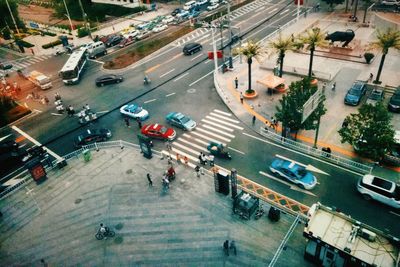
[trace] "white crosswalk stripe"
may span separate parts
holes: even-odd
[[[222,114],[226,116],[227,116],[231,117],[232,115],[232,114],[218,110],[219,109],[214,109],[215,112]]]
[[[231,134],[225,132],[214,128],[213,127],[206,124],[203,124],[202,127],[204,127],[204,128],[212,130],[220,134],[227,136],[231,138],[234,138],[235,136]]]
[[[41,55],[43,56],[27,57],[13,61],[9,62],[13,65],[12,71],[16,71],[22,68],[26,68],[32,65],[39,63],[52,57],[53,56],[45,55]]]
[[[207,152],[207,149],[206,148],[195,144],[195,143],[185,139],[181,137],[177,140],[179,141],[196,148],[199,151]],[[207,145],[207,143],[202,141],[203,145]]]
[[[209,120],[203,119],[202,120],[202,121],[208,124],[212,125],[216,127],[218,127],[227,131],[233,132],[234,130],[227,127],[225,127]]]
[[[229,143],[231,140],[231,139],[223,137],[222,137],[219,135],[211,132],[203,128],[199,127],[198,128],[197,126],[196,131],[199,131],[203,133],[211,136],[220,140],[222,140]],[[193,133],[195,133],[194,131]]]
[[[213,112],[210,113],[210,114],[216,117],[223,119],[239,124],[240,122],[236,120],[228,118],[226,118],[223,116],[219,114],[217,114]]]
[[[206,116],[207,119],[217,122],[221,124],[223,124],[227,126],[228,126],[241,130],[245,129],[244,128],[233,124],[228,122],[222,121],[218,118],[218,119],[211,116]]]
[[[185,137],[196,141],[197,142],[206,146],[210,143],[205,141],[204,141],[200,139],[193,137],[188,134],[184,134],[183,136],[185,136]]]

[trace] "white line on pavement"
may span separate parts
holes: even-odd
[[[288,12],[290,10],[288,9],[285,10],[280,13],[280,15]]]
[[[177,94],[175,92],[173,93],[167,94],[166,97],[167,97]]]
[[[175,69],[176,68],[172,69],[169,71],[161,75],[160,74],[160,78],[161,78],[167,75],[175,70]]]
[[[216,139],[212,138],[211,138],[195,131],[193,132],[192,133],[192,134],[197,136],[201,138],[206,140],[207,142],[204,141],[199,139],[195,138],[196,141],[203,143],[206,145],[208,145],[210,141],[217,142],[215,143],[220,143],[222,142]],[[226,146],[226,143],[221,143],[225,146]]]
[[[279,8],[274,8],[276,9],[272,9],[272,10],[267,13],[270,14],[277,10]]]
[[[12,129],[16,131],[20,134],[22,135],[27,139],[33,143],[38,146],[41,146],[41,143],[40,143],[36,140],[23,131],[17,127],[13,125],[12,128]],[[45,147],[44,147],[48,153],[58,160],[62,160],[62,157],[61,157],[57,154],[49,149]]]
[[[210,132],[207,130],[200,127],[198,127],[197,126],[196,131],[198,131],[202,132],[208,135],[210,135],[219,139],[224,140],[224,141],[229,143],[231,140],[227,138],[221,136]],[[195,133],[194,131],[193,134]]]
[[[396,213],[392,211],[388,212],[396,216],[399,216],[400,218],[400,214]]]
[[[235,149],[230,146],[228,146],[228,148],[238,153],[245,155],[245,153],[239,150]]]
[[[43,111],[36,109],[33,110],[39,113],[41,113]]]
[[[241,122],[233,119],[227,118],[219,114],[213,113],[215,112],[210,112],[210,115],[212,115],[219,118],[232,122],[238,124]]]
[[[63,114],[57,113],[51,113],[51,115],[58,116],[63,116]]]
[[[225,112],[217,109],[214,109],[215,112],[220,113],[226,116],[230,116],[229,117],[233,115],[230,113]]]
[[[211,71],[202,77],[195,81],[190,84],[189,83],[189,87],[201,80],[203,79],[214,72],[214,70]]]
[[[207,64],[211,62],[211,60],[207,60],[203,63],[206,64]]]
[[[202,124],[202,127],[206,128],[214,132],[216,132],[223,135],[227,136],[231,138],[232,138],[236,137],[233,135],[220,130],[216,129],[213,127],[207,124]]]
[[[189,73],[190,72],[186,72],[186,73],[180,76],[173,80],[175,82],[188,75]]]
[[[202,56],[205,56],[201,53],[195,57],[194,57],[190,60],[193,61],[198,58]]]
[[[207,114],[206,118],[213,121],[218,122],[218,123],[226,125],[240,130],[243,130],[244,128],[230,123],[228,122],[222,121],[216,118],[211,117],[213,116],[208,116]]]
[[[5,139],[9,137],[10,136],[12,135],[10,134],[9,134],[5,136],[0,138],[0,142]]]
[[[216,123],[208,120],[206,119],[204,119],[200,120],[208,124],[212,125],[216,127],[218,127],[227,131],[233,132],[234,130],[223,126]]]
[[[109,112],[109,110],[103,110],[105,111],[100,111],[96,112],[96,114],[100,114]]]
[[[192,139],[201,144],[207,146],[209,143],[197,138],[195,138],[191,136],[188,134],[184,133],[183,136],[187,138]]]
[[[175,141],[175,143],[174,141],[172,145],[173,147],[175,146],[180,147],[178,148],[183,149],[191,153],[196,155],[199,154],[199,151],[194,150],[184,145],[179,143],[180,142]]]
[[[156,101],[156,99],[152,99],[144,102],[146,104],[151,102]]]
[[[190,141],[185,139],[183,139],[183,136],[179,138],[176,140],[184,143],[185,143],[194,147],[197,149],[204,151],[207,151],[207,149],[198,145],[197,145]]]
[[[339,168],[343,170],[354,174],[359,176],[363,176],[364,175],[356,172],[337,165],[333,164],[329,162],[324,161],[320,159],[303,153],[286,147],[269,141],[246,133],[243,133],[243,135],[245,135],[254,139],[258,140],[262,142],[267,143],[280,148],[290,151],[299,155],[307,157],[311,159],[319,161],[322,163],[327,164],[336,168]]]

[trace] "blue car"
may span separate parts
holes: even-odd
[[[364,96],[366,92],[366,87],[364,82],[356,81],[348,91],[344,99],[344,103],[348,105],[350,105],[357,106],[360,102],[362,98],[363,94]]]
[[[305,165],[291,160],[278,155],[276,157],[272,162],[269,168],[271,172],[278,176],[282,177],[304,189],[308,189],[308,190],[312,189],[316,186],[317,182],[316,177],[312,173],[307,170]]]
[[[195,121],[194,121],[189,117],[184,115],[184,114],[177,112],[170,112],[166,117],[167,122],[178,127],[183,129],[184,130],[190,131],[194,129],[196,126],[197,125]]]

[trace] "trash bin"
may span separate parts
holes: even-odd
[[[272,221],[276,222],[280,220],[280,210],[273,207],[271,207],[268,214],[268,218]]]
[[[83,156],[85,162],[87,162],[91,160],[91,153],[89,149],[87,149],[82,152]]]

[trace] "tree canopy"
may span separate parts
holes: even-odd
[[[5,0],[0,0],[0,14],[2,14],[2,19],[0,19],[0,35],[4,36],[5,37],[9,37],[10,31],[10,30],[16,33],[16,29]],[[20,20],[16,1],[12,0],[8,0],[9,5],[12,12],[17,25],[19,29],[23,29],[25,28],[24,23]]]
[[[391,124],[391,116],[386,107],[382,103],[378,103],[376,106],[367,104],[360,107],[357,113],[348,115],[345,119],[348,125],[339,130],[339,133],[341,137],[341,142],[343,143],[347,142],[355,147],[358,153],[376,160],[380,160],[384,155],[394,144],[394,132],[393,127]]]
[[[305,102],[317,91],[317,87],[310,84],[310,79],[304,78],[303,80],[294,82],[290,85],[287,93],[279,100],[279,104],[276,108],[277,112],[274,114],[278,121],[282,122],[283,127],[285,128],[289,127],[291,131],[297,132],[302,129],[307,130],[316,129],[316,125],[314,122],[318,120],[322,116],[326,113],[326,109],[324,103],[325,98],[321,101],[319,105],[309,117],[302,124],[302,109]]]

